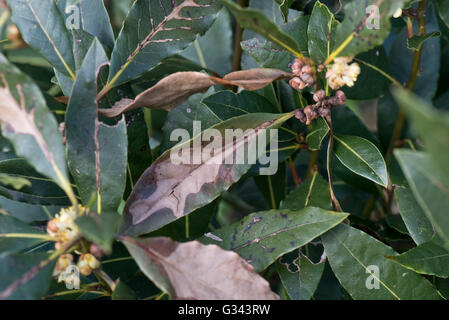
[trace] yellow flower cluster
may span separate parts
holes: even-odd
[[[360,66],[356,63],[348,64],[354,59],[351,57],[339,57],[334,59],[334,64],[327,66],[328,70],[326,74],[326,78],[328,79],[329,85],[333,90],[337,90],[346,85],[351,88],[355,83],[360,73]]]
[[[65,243],[75,238],[78,234],[79,230],[75,222],[76,218],[81,215],[83,215],[88,211],[82,206],[78,206],[78,208],[72,207],[62,209],[58,214],[56,214],[55,218],[49,221],[47,225],[47,231],[50,236],[55,243],[55,248],[58,249]]]
[[[62,209],[55,217],[47,223],[47,232],[55,243],[55,248],[59,249],[66,243],[71,241],[78,235],[79,231],[78,227],[74,221],[81,215],[87,214],[88,210],[80,205],[77,207],[71,207]],[[93,255],[89,253],[83,254],[80,256],[76,265],[74,263],[74,256],[69,253],[60,256],[54,269],[53,276],[57,278],[58,282],[74,283],[74,278],[76,275],[69,271],[71,266],[78,268],[80,275],[88,276],[96,269],[100,268],[101,264],[99,260]]]

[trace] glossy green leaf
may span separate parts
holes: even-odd
[[[101,208],[107,211],[116,211],[121,201],[126,183],[126,172],[127,142],[125,121],[121,120],[116,126],[111,126],[101,123],[98,119],[96,98],[97,92],[96,81],[97,73],[102,65],[108,61],[101,44],[96,40],[91,46],[77,77],[69,103],[66,115],[66,128],[67,146],[70,170],[78,186],[79,192],[83,203],[88,204],[94,195],[101,200],[101,204],[94,209]]]
[[[249,8],[242,8],[229,0],[220,0],[231,12],[243,28],[256,32],[263,36],[268,40],[287,50],[296,56],[301,56],[301,50],[298,44],[291,36],[284,32],[272,21],[260,11]]]
[[[441,18],[449,28],[449,4],[447,1],[443,0],[434,0],[435,4],[436,2],[436,7],[439,14]]]
[[[309,55],[314,59],[316,63],[320,64],[324,63],[330,54],[331,48],[331,41],[336,28],[339,23],[326,5],[317,0],[312,11],[307,30]]]
[[[326,138],[330,130],[326,120],[320,117],[312,122],[312,129],[310,133],[306,136],[306,143],[308,144],[308,148],[313,151],[315,151],[320,150],[324,139]]]
[[[29,185],[24,185],[24,187],[17,190],[6,184],[0,180],[0,194],[10,199],[31,204],[50,205],[69,205],[70,203],[63,191],[50,179],[45,177],[38,173],[23,159],[16,159],[18,158],[0,161],[0,174],[6,174],[14,178],[24,179],[29,182]]]
[[[449,251],[445,248],[440,239],[436,236],[431,241],[421,244],[415,248],[413,248],[402,254],[395,256],[388,257],[388,258],[404,267],[420,274],[433,275],[444,278],[449,278],[449,270],[447,267],[449,263]]]
[[[70,35],[68,30],[66,29],[64,20],[57,7],[55,1],[51,0],[9,0],[8,3],[12,11],[12,16],[13,20],[18,26],[25,41],[33,48],[40,52],[40,54],[52,64],[57,70],[75,80],[75,66]]]
[[[429,101],[433,98],[438,88],[438,82],[440,77],[441,61],[440,57],[442,52],[440,39],[435,37],[427,40],[423,43],[422,51],[419,68],[420,72],[417,82],[413,91],[422,98]],[[410,75],[410,67],[413,61],[413,51],[407,48],[408,34],[407,28],[403,28],[392,44],[389,55],[389,62],[393,76],[401,83],[407,83]],[[432,1],[427,1],[426,20],[426,32],[429,33],[440,31],[435,9]],[[415,20],[414,25],[414,30],[417,30],[417,23]]]
[[[10,216],[0,214],[0,253],[11,252],[17,252],[30,247],[46,241],[44,238],[39,236],[45,236],[45,234],[33,228],[27,224],[21,221]]]
[[[57,206],[50,206],[32,205],[27,203],[14,201],[6,198],[0,195],[0,207],[9,214],[9,215],[27,223],[39,221],[46,221],[60,211],[61,207]]]
[[[293,0],[277,0],[275,1],[279,3],[280,10],[284,19],[285,23],[286,22],[288,21],[288,17],[289,9],[293,3],[295,1]]]
[[[238,181],[252,166],[250,158],[258,159],[264,152],[267,144],[271,138],[263,137],[266,131],[255,129],[277,129],[286,121],[291,118],[293,114],[274,114],[258,113],[237,117],[221,122],[205,132],[206,136],[212,134],[213,140],[211,145],[204,140],[201,146],[201,140],[205,138],[200,135],[201,131],[193,134],[194,138],[190,140],[191,136],[185,136],[185,131],[176,138],[181,138],[181,143],[161,155],[145,172],[137,183],[126,205],[124,213],[125,221],[121,233],[128,235],[139,235],[153,231],[192,212],[196,209],[211,202],[234,183]],[[242,129],[242,133],[249,129],[253,129],[237,138],[235,143],[226,143],[225,130],[230,127]],[[243,153],[244,158],[241,164],[228,164],[222,163],[223,155],[227,156],[235,147],[235,152]],[[206,162],[202,161],[205,155],[197,151],[191,152],[193,146],[207,147],[212,149],[216,148],[218,142],[221,147],[213,152],[213,157]],[[259,139],[259,145],[256,154],[249,155],[245,150],[249,143],[253,143]],[[184,160],[180,159],[180,154],[184,154]],[[171,160],[174,154],[176,161]],[[209,155],[213,151],[209,148]]]
[[[113,291],[111,299],[114,300],[137,300],[138,298],[137,294],[124,282],[123,281],[119,281],[119,282],[116,286],[114,291]]]
[[[449,185],[437,172],[431,158],[427,154],[420,152],[414,152],[406,150],[396,150],[395,155],[404,173],[416,199],[419,204],[432,224],[434,229],[449,246],[449,217],[446,213],[446,209],[449,205],[449,200],[448,195]]]
[[[435,110],[432,106],[414,95],[402,90],[395,90],[394,95],[399,104],[404,108],[406,113],[411,117],[413,123],[424,142],[426,148],[431,156],[431,160],[437,167],[443,176],[441,178],[449,182],[449,170],[447,164],[449,161],[449,113],[447,112]]]
[[[399,211],[407,229],[410,235],[415,242],[415,243],[419,245],[426,242],[430,241],[434,233],[432,225],[422,209],[416,200],[412,192],[408,186],[403,188],[399,188],[395,190],[395,197]]]
[[[6,254],[0,255],[0,274],[3,275],[0,279],[0,299],[17,300],[34,300],[42,298],[49,288],[53,270],[55,266],[56,261],[50,263],[42,268],[38,266],[50,256],[46,253],[29,253],[27,254]],[[21,279],[24,274],[29,272],[33,269],[33,276],[28,279],[22,284],[17,285],[17,281]]]
[[[205,236],[199,240],[207,244],[215,244],[227,250],[233,250],[254,266],[255,270],[259,272],[265,269],[283,255],[308,243],[317,237],[340,223],[347,218],[348,214],[328,211],[312,207],[298,211],[292,211],[284,209],[255,213],[248,216],[236,223],[214,231],[210,237]]]
[[[388,183],[388,178],[386,165],[381,153],[374,144],[363,138],[354,136],[336,135],[335,138],[335,143],[334,152],[343,165],[353,172],[382,186],[386,187]]]
[[[423,45],[424,41],[434,37],[440,37],[442,33],[438,32],[433,32],[425,35],[421,36],[416,35],[411,38],[410,37],[407,41],[407,47],[415,51],[418,51],[421,46]]]
[[[112,243],[115,239],[120,219],[120,217],[117,213],[111,212],[104,212],[100,215],[96,214],[98,213],[93,213],[87,216],[83,216],[79,217],[76,221],[81,233],[83,234],[85,238],[102,247],[104,251],[107,255],[111,254],[112,250]]]
[[[333,271],[340,282],[353,299],[360,300],[369,300],[373,299],[390,300],[441,299],[439,295],[430,282],[413,272],[385,258],[396,254],[394,250],[363,232],[347,225],[342,224],[327,233],[322,237],[325,251]]]
[[[143,73],[152,69],[163,59],[178,53],[185,48],[195,39],[198,34],[204,34],[213,22],[219,6],[208,0],[196,1],[192,0],[180,1],[163,0],[156,2],[148,0],[138,0],[133,4],[117,39],[111,58],[111,67],[109,77],[110,83],[115,86],[136,78]]]
[[[61,12],[64,13],[65,21],[70,24],[74,24],[77,27],[71,30],[75,31],[79,30],[84,31],[97,38],[110,53],[114,47],[115,39],[108,13],[106,10],[103,0],[80,0],[75,3],[69,0],[58,0],[57,3]]]
[[[312,176],[301,183],[300,186],[293,190],[282,202],[280,208],[283,209],[288,209],[294,211],[300,210],[307,207],[316,207],[328,210],[331,209],[331,200],[328,182],[316,171]]]

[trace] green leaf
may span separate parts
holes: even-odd
[[[79,23],[79,29],[73,29],[73,31],[84,31],[97,38],[110,53],[114,47],[115,39],[109,16],[104,4],[103,0],[80,0],[75,2],[68,0],[58,0],[58,6],[64,15],[66,21],[71,22],[75,24]],[[74,6],[79,9],[79,14],[75,10]]]
[[[46,59],[60,72],[68,76],[73,80],[76,78],[75,73],[75,66],[71,42],[70,35],[65,26],[64,20],[53,0],[7,0],[12,12],[12,19],[18,27],[24,39],[30,46],[38,51]]]
[[[283,256],[276,262],[276,267],[282,283],[290,299],[295,300],[310,300],[317,288],[323,274],[325,262],[320,262],[315,264],[299,250]]]
[[[404,267],[420,274],[433,275],[444,278],[449,278],[449,271],[447,267],[449,263],[449,251],[445,248],[440,239],[436,236],[430,241],[422,244],[402,254],[388,257],[388,258]]]
[[[116,126],[109,126],[98,121],[96,96],[97,92],[96,81],[97,73],[101,66],[108,61],[101,44],[96,39],[91,46],[77,77],[69,103],[66,115],[66,132],[69,167],[78,187],[82,201],[85,205],[89,203],[93,196],[97,196],[97,200],[101,200],[101,206],[97,203],[98,211],[101,207],[104,211],[116,211],[122,199],[126,183],[126,168],[127,148],[126,125],[123,118]]]
[[[434,229],[449,246],[449,217],[446,213],[446,210],[449,205],[449,185],[437,172],[431,158],[427,154],[420,152],[414,152],[406,150],[396,150],[395,155],[409,183],[415,197],[421,207],[432,224]]]
[[[8,213],[9,215],[27,223],[39,221],[46,221],[60,211],[61,207],[57,206],[49,206],[31,205],[27,203],[19,202],[8,199],[0,195],[0,207]]]
[[[284,20],[287,24],[288,19],[289,9],[293,3],[295,1],[293,0],[277,0],[275,1],[279,3],[280,10],[284,19]]]
[[[120,220],[120,216],[116,213],[112,212],[104,212],[100,215],[95,212],[87,216],[82,216],[76,219],[76,223],[79,227],[82,234],[89,240],[103,248],[104,252],[108,255],[112,253],[112,244],[115,238]]]
[[[441,36],[441,32],[433,32],[422,36],[416,35],[415,35],[411,38],[407,39],[407,48],[412,49],[410,50],[418,51],[421,46],[423,45],[424,41],[434,37],[439,37]]]
[[[162,59],[178,53],[185,48],[195,39],[198,34],[204,34],[213,23],[218,7],[210,1],[203,0],[199,1],[190,0],[182,1],[163,0],[156,2],[149,0],[138,0],[133,5],[129,12],[117,39],[115,47],[112,53],[109,80],[110,86],[115,86],[136,78],[155,67]]]
[[[436,4],[437,10],[441,18],[449,28],[449,4],[447,1],[443,0],[434,0],[434,1]]]
[[[229,0],[220,0],[230,11],[234,16],[242,27],[242,28],[250,30],[260,34],[270,41],[290,52],[297,57],[302,57],[301,50],[298,44],[291,36],[284,32],[272,21],[261,12],[250,8],[242,8]]]
[[[363,138],[357,137],[356,136],[336,135],[335,138],[335,143],[334,152],[343,165],[353,172],[382,186],[386,187],[388,184],[388,178],[386,165],[381,153],[374,144]]]
[[[263,135],[266,131],[255,129],[277,129],[286,121],[291,118],[293,114],[273,114],[259,113],[236,117],[213,126],[214,131],[206,130],[205,134],[213,134],[213,145],[206,144],[202,146],[215,149],[218,142],[222,151],[214,150],[214,157],[205,162],[200,159],[195,160],[198,164],[192,164],[193,161],[181,161],[180,154],[187,155],[191,152],[191,145],[195,146],[199,145],[204,137],[198,134],[202,131],[194,132],[194,138],[190,141],[190,135],[185,137],[185,131],[174,139],[181,139],[181,143],[161,155],[145,172],[137,183],[124,209],[125,222],[121,229],[123,234],[130,235],[139,235],[153,231],[192,212],[196,209],[210,203],[223,192],[236,182],[251,168],[254,163],[249,163],[249,157],[259,158],[265,150],[268,140],[263,145]],[[244,155],[243,164],[224,164],[221,160],[226,153],[230,152],[231,148]],[[239,128],[244,132],[248,129],[254,129],[237,138],[236,143],[226,143],[225,130],[231,128]],[[259,139],[259,146],[256,154],[249,155],[245,150],[249,143],[253,143]],[[177,155],[178,159],[174,163],[171,155]],[[201,156],[201,152],[197,151],[192,153]]]
[[[19,177],[15,177],[8,174],[0,173],[0,183],[9,186],[13,187],[15,190],[19,190],[27,186],[30,187],[32,183],[28,180],[24,178]]]
[[[228,11],[224,9],[221,9],[214,23],[204,35],[196,39],[190,46],[180,53],[180,56],[188,59],[204,69],[210,70],[222,76],[232,71],[232,58],[233,54],[232,31],[231,17]]]
[[[388,87],[392,82],[386,75],[390,74],[390,69],[387,54],[384,47],[380,46],[366,52],[357,55],[354,61],[360,64],[361,72],[354,86],[352,87],[345,86],[342,90],[345,92],[347,99],[360,100],[365,100],[377,98],[383,95],[388,88]],[[367,87],[371,90],[366,90]]]
[[[434,96],[437,91],[440,76],[441,56],[441,40],[438,38],[431,38],[423,43],[421,58],[419,68],[419,76],[417,82],[413,91],[422,98],[430,101]],[[401,83],[407,83],[410,76],[410,67],[413,61],[413,51],[407,48],[408,30],[404,27],[393,43],[390,50],[389,57],[390,66],[392,71],[392,75]],[[427,1],[426,20],[426,32],[429,33],[440,31],[438,21],[432,1]],[[417,24],[415,21],[414,26],[415,34],[417,30]]]
[[[449,161],[449,113],[437,111],[429,104],[422,99],[414,95],[402,90],[395,90],[393,93],[399,104],[404,108],[406,113],[410,116],[424,143],[426,148],[431,156],[431,161],[437,166],[440,173],[442,173],[442,178],[449,182],[449,170],[447,164]]]
[[[348,1],[344,8],[345,18],[338,26],[335,33],[335,42],[330,57],[326,63],[331,62],[335,57],[342,56],[355,56],[382,44],[389,34],[390,30],[390,19],[396,10],[402,7],[404,0],[356,0],[352,1]],[[375,24],[376,19],[374,15],[370,17],[370,12],[368,10],[372,4],[374,9],[378,8],[379,18],[379,26]]]
[[[8,275],[6,276],[0,277],[0,299],[19,300],[35,300],[39,299],[45,295],[49,288],[56,261],[49,263],[45,266],[41,268],[40,264],[48,258],[50,254],[44,253],[29,253],[27,254],[6,254],[0,255],[0,275]],[[26,273],[33,277],[26,278],[24,283],[17,283]]]
[[[13,217],[7,216],[0,214],[0,253],[9,252],[18,252],[24,249],[31,247],[40,243],[45,242],[45,234],[33,228],[27,224]]]
[[[29,184],[25,184],[20,190],[14,190],[12,189],[0,179],[0,194],[10,199],[31,204],[50,205],[69,205],[70,203],[63,191],[50,179],[43,176],[38,173],[23,159],[16,159],[18,158],[0,161],[0,175],[5,174],[15,179],[23,179],[29,182]]]
[[[60,186],[70,198],[72,202],[76,202],[68,177],[64,148],[62,142],[62,137],[58,129],[58,124],[48,108],[42,94],[35,84],[15,67],[8,63],[4,57],[0,55],[0,122],[2,122],[2,135],[11,141],[14,146],[16,154],[27,159],[37,172],[50,178]]]
[[[360,300],[376,299],[381,300],[404,300],[427,299],[440,299],[439,294],[427,280],[412,272],[385,258],[396,254],[394,250],[363,232],[347,225],[343,224],[326,233],[322,238],[327,256],[333,271],[340,282],[353,299]],[[379,285],[379,290],[375,287],[369,290],[370,285],[375,285],[376,281]]]
[[[112,300],[137,300],[138,298],[137,294],[130,288],[126,284],[124,281],[119,281],[114,290],[111,297]]]
[[[320,117],[312,122],[312,129],[310,133],[306,136],[306,143],[308,144],[308,148],[312,151],[316,151],[321,150],[321,148],[323,141],[327,136],[330,130],[326,120]]]
[[[281,209],[288,209],[294,211],[300,210],[307,207],[316,207],[328,210],[331,209],[331,199],[330,195],[329,186],[327,182],[318,172],[314,172],[312,176],[301,183],[300,186],[293,190],[282,202],[280,206]]]
[[[408,186],[403,188],[399,188],[395,190],[395,196],[396,202],[402,218],[409,233],[415,243],[419,245],[426,242],[430,241],[434,233],[432,225],[426,216],[424,212],[414,197],[412,192]]]
[[[321,3],[320,1],[317,1],[314,6],[312,11],[307,30],[309,55],[314,59],[317,64],[321,64],[324,63],[330,54],[332,35],[339,23],[334,17],[326,5]]]
[[[281,200],[285,198],[286,188],[286,168],[285,163],[280,163],[277,172],[273,175],[268,175],[264,176],[262,175],[258,175],[254,177],[255,182],[259,189],[262,193],[270,208],[274,209],[278,209],[280,204]]]
[[[213,232],[213,237],[201,237],[200,242],[208,244],[215,244],[227,250],[233,250],[254,266],[255,270],[259,272],[265,269],[283,255],[308,243],[320,235],[334,227],[347,218],[348,214],[328,211],[312,207],[298,211],[292,211],[284,209],[278,210],[274,210],[251,214],[240,221],[236,223],[222,228]]]

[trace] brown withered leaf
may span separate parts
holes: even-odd
[[[157,238],[137,239],[122,236],[121,240],[126,246],[144,274],[156,284],[160,289],[169,294],[172,299],[223,300],[279,300],[279,296],[271,291],[269,283],[254,271],[254,268],[243,259],[236,252],[224,250],[215,245],[204,245],[197,241],[179,243],[164,237]]]
[[[241,164],[229,164],[225,160],[234,155],[245,151],[250,143],[254,143],[263,138],[265,133],[263,129],[277,129],[286,121],[291,118],[293,114],[250,114],[222,122],[213,127],[221,134],[220,140],[213,143],[221,142],[223,144],[217,150],[213,150],[213,154],[209,159],[201,158],[203,152],[209,144],[204,145],[201,136],[196,137],[192,140],[178,145],[162,154],[144,173],[135,186],[124,208],[124,223],[121,229],[121,235],[136,236],[152,232],[173,221],[178,219],[211,202],[223,192],[240,179],[253,165],[249,161],[245,161]],[[233,142],[226,142],[225,133],[226,128],[241,128],[242,134]],[[264,145],[252,154],[256,160],[264,152],[267,140]],[[188,161],[173,161],[173,155],[181,155],[186,155]],[[191,160],[192,155],[199,155],[201,159]],[[201,144],[203,150],[198,149],[196,144]],[[250,128],[247,134],[242,133]]]
[[[222,80],[229,81],[231,84],[239,86],[252,91],[261,89],[265,87],[275,81],[290,78],[292,77],[292,74],[286,72],[281,70],[276,69],[262,68],[254,68],[256,69],[251,69],[233,72],[225,76]]]
[[[161,109],[169,111],[188,99],[193,94],[207,91],[212,85],[226,85],[239,86],[249,90],[260,90],[274,81],[293,77],[291,74],[277,69],[271,69],[258,68],[234,72],[227,75],[222,79],[199,72],[180,72],[174,73],[164,78],[154,86],[138,95],[134,100],[125,98],[116,103],[111,109],[99,109],[99,113],[108,117],[114,117],[131,110],[142,107],[147,107],[151,109]]]
[[[169,111],[183,102],[192,95],[199,92],[205,92],[209,88],[214,85],[214,83],[209,75],[198,72],[177,72],[165,77],[154,86],[138,95],[134,100],[130,99],[123,99],[118,102],[110,109],[100,109],[99,113],[108,117],[114,117],[119,115],[124,112],[132,110],[141,107],[147,107],[153,109],[161,109]]]

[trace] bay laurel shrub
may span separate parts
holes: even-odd
[[[324,299],[445,299],[449,297],[449,90],[449,1],[439,0],[347,0],[339,1],[269,0],[0,0],[0,299],[272,299],[295,300]],[[244,133],[225,140],[230,129]]]

